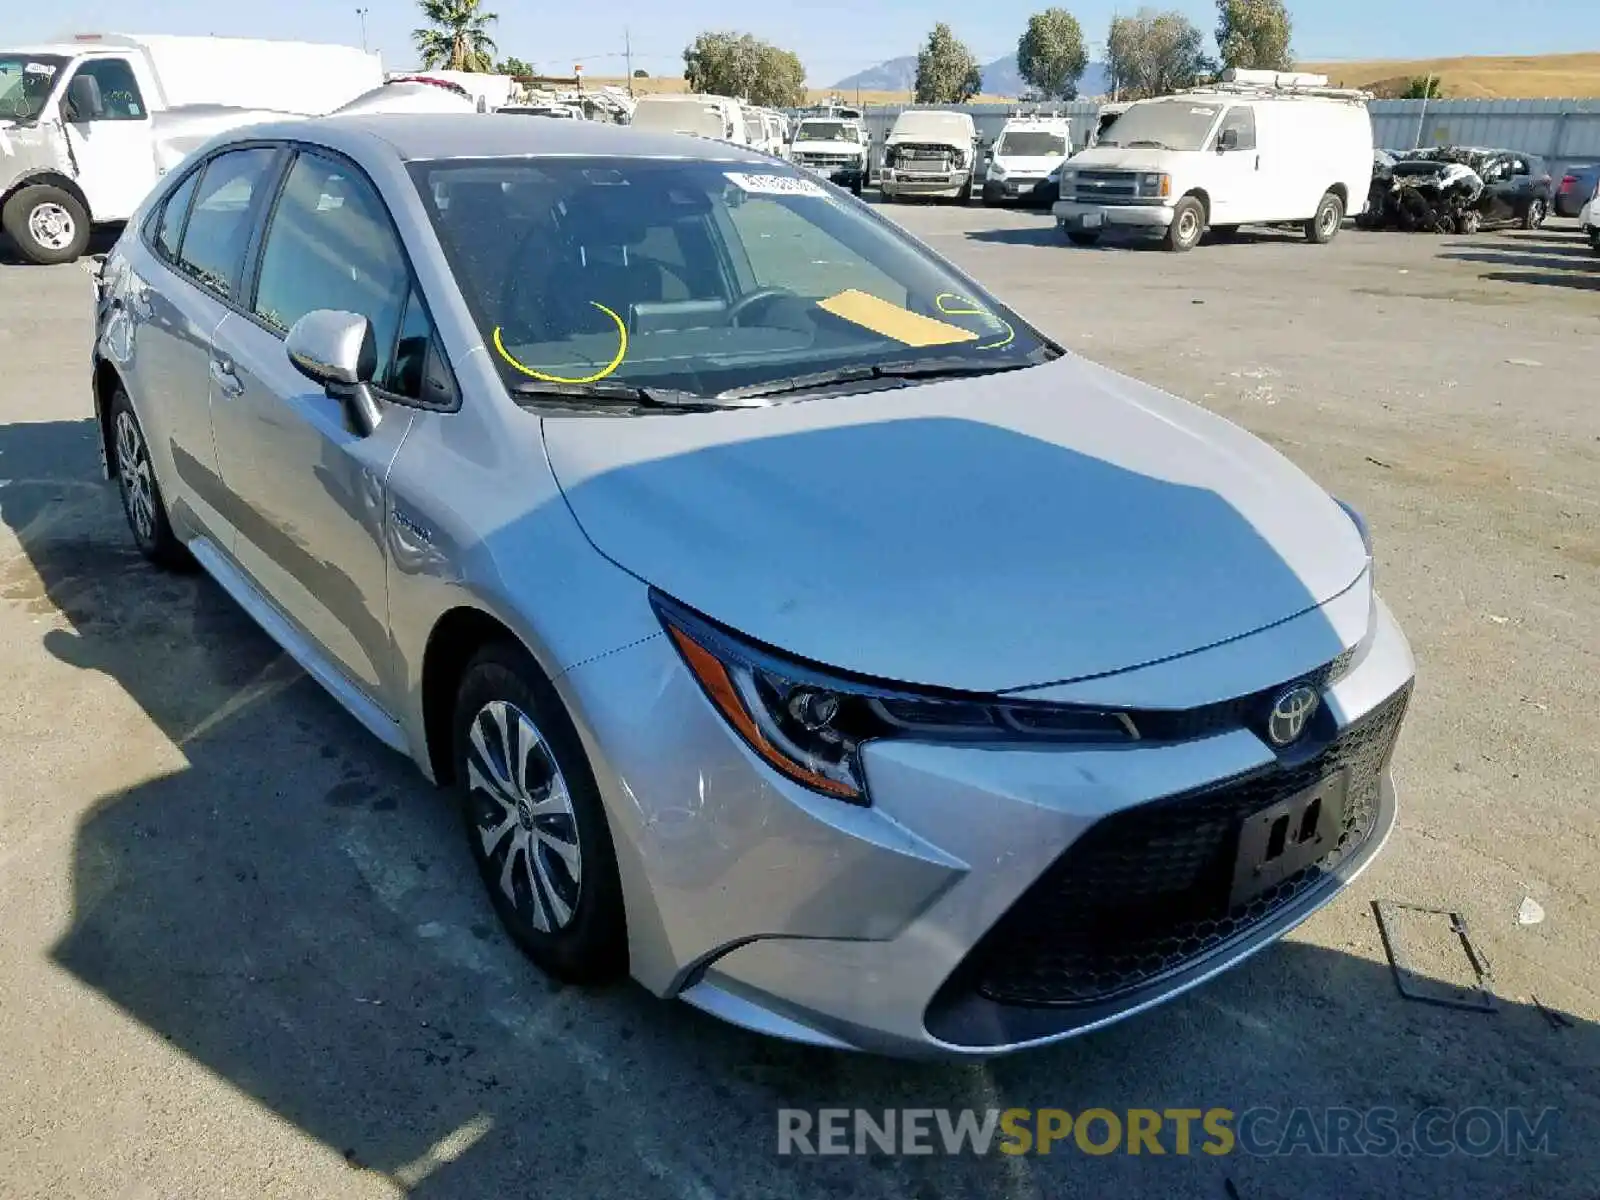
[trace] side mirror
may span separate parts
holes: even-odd
[[[376,368],[376,345],[370,321],[365,316],[337,310],[316,310],[302,316],[289,331],[285,343],[285,351],[290,361],[303,375],[322,386],[329,396],[344,401],[355,431],[362,436],[370,435],[379,425],[382,414],[370,387]]]
[[[1217,142],[1217,149],[1219,153],[1237,149],[1239,137],[1237,128],[1223,129],[1219,134]]]
[[[105,108],[98,80],[91,75],[80,72],[69,82],[66,98],[69,119],[76,122],[91,121],[104,117]]]

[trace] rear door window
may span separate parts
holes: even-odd
[[[205,288],[226,299],[237,299],[245,252],[250,236],[254,204],[272,166],[277,151],[264,146],[222,153],[209,161],[202,172],[178,256],[177,267]]]

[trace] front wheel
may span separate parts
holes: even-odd
[[[73,262],[87,250],[91,232],[89,215],[81,203],[69,193],[55,186],[42,184],[20,188],[5,204],[0,214],[0,223],[16,244],[21,254],[31,262],[40,265],[53,265]]]
[[[604,806],[579,738],[553,687],[519,645],[497,642],[482,649],[467,667],[458,690],[454,723],[455,780],[469,846],[502,924],[528,956],[551,975],[568,982],[601,982],[619,975],[627,966],[626,926],[620,880]]]
[[[1072,245],[1083,248],[1095,246],[1099,241],[1101,236],[1098,232],[1078,231],[1067,231],[1067,238]]]
[[[1327,192],[1322,198],[1313,217],[1305,223],[1304,229],[1307,240],[1314,244],[1327,244],[1339,233],[1344,216],[1344,203],[1335,192]]]
[[[1524,230],[1535,230],[1541,227],[1544,223],[1548,214],[1548,207],[1544,198],[1534,197],[1522,217],[1521,225]]]
[[[1199,200],[1192,196],[1185,196],[1175,205],[1173,218],[1165,239],[1166,248],[1171,251],[1184,252],[1192,249],[1199,241],[1205,229],[1205,210]]]
[[[1480,215],[1476,210],[1468,209],[1463,211],[1456,217],[1456,233],[1463,235],[1471,235],[1477,233],[1480,228]]]

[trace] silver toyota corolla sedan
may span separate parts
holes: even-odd
[[[248,128],[197,151],[146,203],[104,263],[93,373],[106,462],[140,550],[163,567],[196,561],[370,732],[459,796],[467,839],[508,932],[549,973],[584,982],[623,973],[739,1025],[804,1042],[906,1055],[988,1055],[1082,1033],[1176,995],[1268,944],[1336,895],[1376,854],[1396,819],[1389,765],[1415,672],[1406,640],[1375,592],[1365,524],[1274,451],[1223,419],[1066,352],[974,281],[838,187],[738,146],[601,125],[476,115],[332,118]]]

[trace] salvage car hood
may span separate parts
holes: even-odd
[[[1108,673],[1198,650],[1288,619],[1341,594],[1361,576],[1368,562],[1359,532],[1333,500],[1276,451],[1212,414],[1069,354],[1044,366],[992,375],[717,413],[614,418],[546,418],[542,425],[552,468],[580,525],[599,550],[636,576],[737,631],[802,658],[889,680],[988,693]]]

